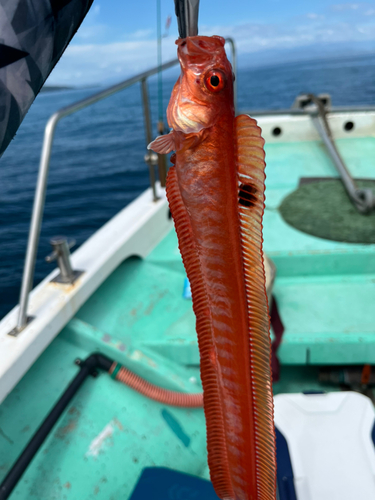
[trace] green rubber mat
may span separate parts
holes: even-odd
[[[375,209],[371,214],[363,215],[358,212],[350,200],[340,180],[334,179],[314,182],[302,185],[283,200],[279,208],[280,213],[285,221],[294,228],[305,233],[321,238],[343,242],[368,244],[375,243]],[[371,188],[375,194],[375,181],[356,181],[359,187]]]

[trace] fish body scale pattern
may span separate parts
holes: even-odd
[[[263,261],[262,221],[264,206],[264,142],[255,121],[247,116],[235,117],[233,102],[233,74],[224,49],[224,40],[219,37],[189,37],[177,41],[179,58],[181,63],[181,75],[174,88],[167,113],[169,126],[173,129],[167,139],[156,139],[150,146],[160,154],[175,149],[174,164],[168,175],[167,194],[178,237],[180,250],[191,286],[201,364],[201,375],[204,394],[203,400],[206,419],[208,459],[212,483],[221,500],[275,500],[275,447],[270,360],[269,320]]]
[[[209,453],[215,457],[212,464],[211,474],[217,478],[217,489],[228,498],[234,498],[227,467],[224,427],[220,403],[220,398],[218,389],[219,385],[216,373],[212,366],[211,357],[213,346],[211,332],[211,320],[207,294],[204,284],[202,273],[194,242],[188,213],[182,201],[177,179],[176,170],[174,166],[169,169],[166,188],[168,200],[178,236],[179,242],[179,247],[191,287],[193,299],[193,308],[196,318],[196,328],[199,346],[202,384],[204,385],[204,404],[206,419],[210,424],[210,434],[212,438],[212,445]]]

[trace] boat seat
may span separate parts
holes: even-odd
[[[360,394],[351,392],[324,393],[307,394],[282,394],[275,396],[275,415],[277,462],[278,466],[277,479],[280,500],[367,500],[375,497],[375,411],[370,399]]]

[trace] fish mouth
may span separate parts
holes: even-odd
[[[200,65],[201,64],[214,63],[216,58],[218,63],[222,59],[225,42],[225,38],[218,36],[207,37],[203,36],[194,36],[176,40],[176,44],[178,47],[178,55],[182,68],[196,64]]]
[[[186,134],[197,133],[212,126],[216,120],[220,109],[213,100],[212,95],[206,87],[205,80],[208,71],[213,69],[222,71],[224,75],[231,72],[231,66],[227,60],[224,47],[225,39],[218,36],[208,37],[196,36],[177,40],[178,54],[181,67],[181,75],[173,91],[167,114],[169,126],[175,130]]]

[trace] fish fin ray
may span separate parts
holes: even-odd
[[[250,344],[250,351],[252,371],[256,458],[259,498],[266,500],[271,500],[275,498],[275,487],[276,468],[273,413],[272,380],[270,365],[270,359],[271,353],[269,331],[270,326],[268,304],[265,283],[265,275],[263,257],[262,221],[264,209],[265,154],[263,149],[264,141],[261,136],[261,131],[255,120],[246,115],[241,115],[236,118],[237,157],[238,195],[241,243],[242,247],[248,309]]]
[[[174,166],[169,169],[166,186],[168,201],[178,237],[179,247],[190,284],[192,293],[193,309],[196,316],[196,326],[200,355],[201,377],[204,391],[203,395],[207,429],[208,462],[210,467],[211,480],[217,493],[220,498],[234,498],[233,488],[231,484],[225,439],[224,424],[218,387],[217,374],[212,363],[212,356],[213,349],[211,317],[207,294],[201,270],[198,251],[196,247],[188,213],[183,203],[178,183],[176,170]]]
[[[176,149],[174,135],[174,131],[172,131],[168,134],[159,136],[147,146],[147,149],[152,150],[157,153],[162,154],[167,154],[172,151]]]

